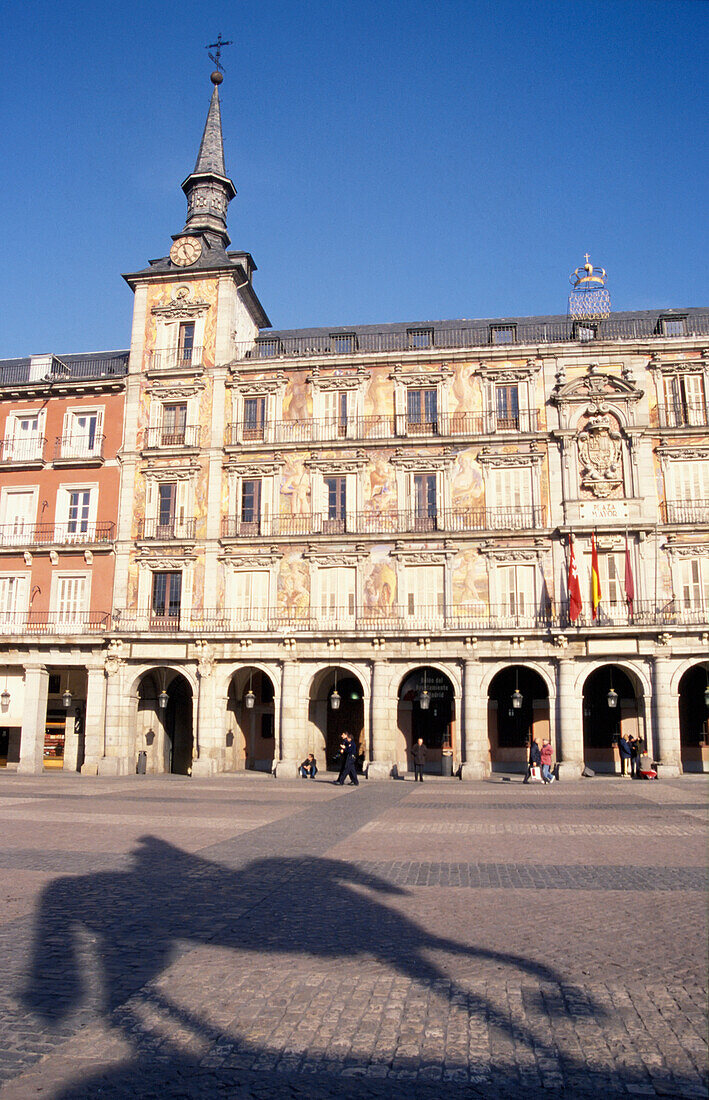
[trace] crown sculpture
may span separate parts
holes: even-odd
[[[570,276],[572,287],[568,302],[568,316],[577,320],[594,320],[606,318],[610,314],[611,308],[610,293],[606,286],[606,270],[601,267],[594,267],[587,252],[584,265],[575,269]]]

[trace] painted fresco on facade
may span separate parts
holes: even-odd
[[[310,578],[308,566],[303,560],[299,552],[286,554],[281,560],[278,576],[277,598],[280,611],[287,617],[291,616],[297,618],[307,613],[310,605]]]
[[[389,556],[388,546],[374,546],[364,569],[363,600],[367,614],[376,617],[388,617],[392,615],[396,600],[397,589],[395,569]]]
[[[313,413],[311,388],[302,373],[293,373],[288,378],[283,401],[283,419],[289,421],[297,421],[312,417]]]
[[[281,514],[287,514],[295,516],[307,516],[311,514],[311,482],[310,473],[304,464],[308,455],[298,454],[291,454],[286,457],[281,478],[280,487],[281,506],[279,510]]]

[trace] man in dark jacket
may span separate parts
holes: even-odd
[[[340,785],[344,785],[345,779],[349,777],[351,785],[359,786],[359,783],[356,772],[356,768],[357,748],[353,739],[348,733],[344,733],[341,746],[341,750],[344,756],[344,763],[339,777],[335,782]]]
[[[531,770],[533,766],[540,767],[541,763],[541,751],[538,743],[536,739],[532,738],[530,745],[527,769],[523,782],[526,784],[529,780],[531,776]]]
[[[423,783],[423,771],[426,758],[426,748],[422,739],[420,737],[412,749],[412,754],[414,765],[414,781],[420,780]]]

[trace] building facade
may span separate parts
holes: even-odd
[[[291,778],[307,752],[332,765],[343,729],[355,735],[370,779],[408,771],[412,742],[425,738],[430,770],[470,778],[524,767],[529,736],[550,736],[564,777],[578,777],[584,765],[615,772],[619,733],[640,733],[666,775],[708,767],[709,658],[709,309],[617,313],[584,321],[564,316],[273,331],[253,288],[255,265],[249,253],[231,250],[225,214],[236,189],[225,173],[217,80],[195,169],[183,184],[189,213],[167,256],[126,277],[136,299],[126,377],[120,489],[109,556],[115,563],[110,623],[90,639],[83,772],[106,774],[173,771],[202,775],[253,767]],[[28,684],[36,661],[49,670],[40,639],[10,668]],[[570,617],[568,582],[571,553],[579,573],[582,608]],[[594,600],[591,589],[592,553],[598,578]],[[84,636],[61,644],[80,650]]]

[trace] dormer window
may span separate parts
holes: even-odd
[[[574,336],[577,341],[586,342],[596,339],[598,332],[598,325],[587,322],[576,322],[574,326]]]
[[[667,316],[659,318],[658,325],[659,334],[669,337],[681,337],[687,334],[686,316]]]
[[[407,329],[408,344],[409,350],[417,350],[430,348],[434,346],[434,333],[432,328]]]
[[[490,331],[490,343],[497,345],[512,344],[516,342],[516,325],[512,324],[508,325],[492,325]]]
[[[355,333],[336,333],[331,335],[331,350],[337,354],[351,354],[357,350],[357,339]]]

